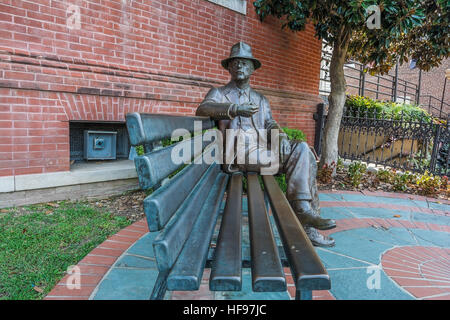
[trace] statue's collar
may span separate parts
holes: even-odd
[[[247,96],[250,96],[251,89],[250,85],[248,85],[244,88],[239,88],[234,81],[230,81],[225,87],[225,89],[224,94],[228,94],[229,92],[233,91],[236,93],[244,92]]]

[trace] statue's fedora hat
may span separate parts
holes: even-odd
[[[258,69],[261,65],[260,61],[253,57],[251,49],[251,47],[247,44],[241,41],[232,46],[231,50],[230,55],[229,57],[221,61],[222,66],[226,69],[227,69],[229,61],[235,58],[243,58],[252,60],[254,64],[254,70]]]

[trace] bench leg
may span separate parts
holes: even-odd
[[[167,280],[169,273],[168,271],[164,272],[159,272],[158,276],[155,283],[152,293],[150,297],[150,300],[163,300],[164,298],[165,293],[167,289]]]
[[[295,300],[312,300],[312,291],[310,290],[305,290],[299,291],[301,290],[296,290],[296,295]]]

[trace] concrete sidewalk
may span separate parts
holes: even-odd
[[[347,300],[450,299],[450,201],[441,204],[435,199],[402,194],[362,192],[321,192],[321,217],[337,219],[337,228],[323,233],[330,234],[336,239],[336,246],[332,248],[315,248],[330,275],[332,286],[331,291],[313,291],[313,298],[317,300],[328,299]],[[118,232],[95,249],[78,264],[81,274],[81,289],[69,289],[66,284],[68,277],[64,278],[48,295],[45,299],[91,299],[95,300],[114,299],[148,299],[157,276],[157,270],[151,243],[156,236],[156,232],[149,233],[144,219]],[[205,269],[204,278],[200,290],[192,292],[166,292],[166,299],[291,299],[296,295],[289,269],[285,268],[288,284],[288,291],[280,293],[255,293],[251,291],[251,269],[243,269],[244,284],[242,292],[212,292],[208,290],[208,280],[209,269]],[[249,254],[244,244],[243,254]],[[247,210],[245,201],[242,209]]]

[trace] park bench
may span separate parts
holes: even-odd
[[[223,172],[219,163],[208,164],[203,161],[186,165],[173,163],[171,156],[174,148],[191,145],[190,157],[196,159],[206,152],[211,145],[202,132],[178,143],[163,147],[160,142],[171,137],[173,130],[182,128],[194,133],[194,121],[202,121],[202,130],[215,128],[215,122],[206,117],[181,116],[141,113],[130,113],[125,116],[131,146],[143,145],[145,154],[134,158],[140,186],[144,190],[152,188],[153,192],[145,198],[143,205],[150,231],[160,231],[153,243],[159,274],[150,299],[163,299],[166,290],[186,291],[199,289],[205,267],[211,267],[209,286],[211,291],[240,291],[242,287],[242,267],[251,267],[253,292],[280,292],[288,290],[283,268],[289,267],[296,287],[296,299],[312,300],[312,290],[330,290],[330,279],[314,248],[273,176],[237,172],[230,174]],[[244,176],[247,180],[249,242],[250,252],[248,259],[242,255],[242,220],[243,182]],[[219,230],[216,243],[212,243],[214,230]],[[200,139],[202,148],[195,150],[196,139]],[[277,245],[274,234],[278,234],[282,244]],[[260,183],[261,177],[264,185],[264,191]],[[271,208],[274,224],[269,214]]]

